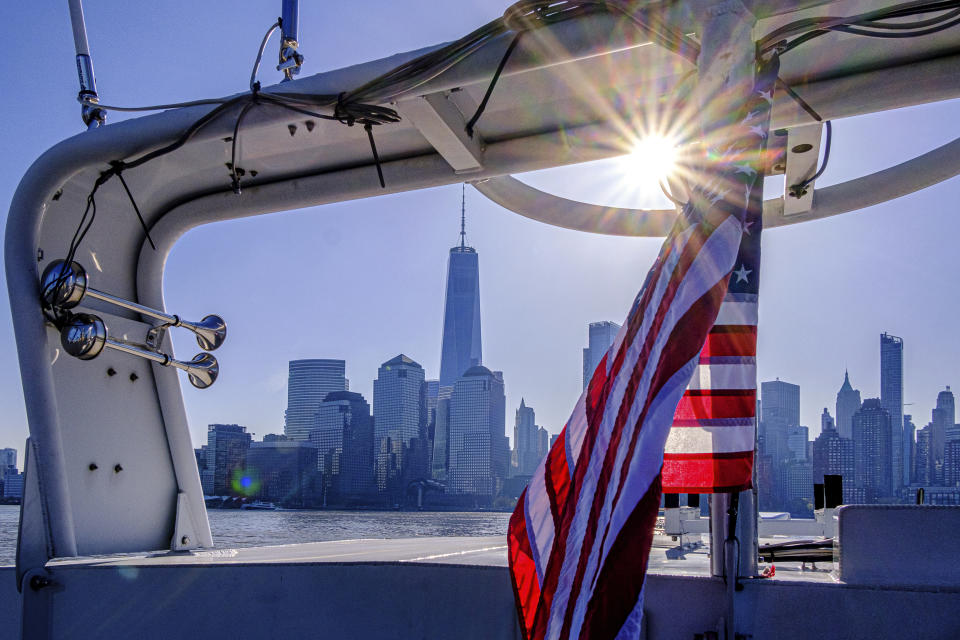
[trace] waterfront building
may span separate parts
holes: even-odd
[[[933,440],[932,444],[934,455],[934,459],[937,464],[942,464],[945,456],[945,444],[947,440],[947,430],[953,428],[955,421],[955,398],[948,385],[945,390],[939,392],[937,397],[936,406],[932,412]]]
[[[960,439],[949,439],[945,444],[945,449],[942,475],[943,479],[942,486],[951,487],[960,487]]]
[[[525,401],[522,397],[520,407],[516,410],[514,432],[514,445],[512,457],[512,475],[518,475],[529,476],[533,474],[540,459],[539,452],[539,439],[538,428],[535,422],[535,413],[533,408],[525,405]]]
[[[588,330],[588,346],[583,350],[582,381],[585,390],[598,364],[613,343],[622,325],[607,321],[589,323]]]
[[[12,448],[4,448],[0,450],[0,474],[8,467],[17,467],[17,450]]]
[[[447,492],[456,495],[468,495],[488,500],[496,496],[505,477],[507,454],[505,431],[505,402],[503,378],[485,367],[478,365],[467,370],[456,382],[450,401],[449,449],[450,453],[449,476]]]
[[[318,491],[317,447],[312,442],[290,439],[285,437],[273,438],[265,437],[262,442],[252,442],[247,453],[247,464],[238,483],[243,495],[293,508],[301,508],[315,505],[319,498]]]
[[[425,372],[421,365],[405,355],[401,354],[380,365],[373,389],[374,447],[376,454],[376,480],[378,491],[393,493],[397,499],[406,481],[429,477],[427,443]]]
[[[821,485],[824,481],[824,475],[839,475],[843,477],[844,502],[850,504],[851,490],[855,485],[855,464],[853,440],[841,436],[826,408],[824,408],[821,420],[822,428],[820,435],[815,439],[812,445],[812,481]]]
[[[329,393],[316,414],[315,428],[310,432],[310,440],[317,448],[317,467],[320,474],[322,499],[325,504],[368,498],[374,492],[375,482],[373,458],[374,442],[374,429],[370,406],[361,394],[347,391]]]
[[[890,415],[882,405],[880,399],[867,399],[853,418],[855,482],[857,488],[863,489],[866,502],[873,503],[879,499],[892,496],[893,477],[892,452],[892,441],[890,437],[892,422]]]
[[[448,478],[449,464],[449,432],[450,410],[450,400],[454,387],[441,387],[438,391],[437,405],[435,413],[435,424],[431,465],[431,475],[433,479],[445,484]]]
[[[852,438],[852,417],[859,409],[861,405],[861,398],[860,391],[852,388],[849,378],[848,371],[845,371],[844,381],[840,389],[837,394],[835,408],[837,430],[841,438]]]
[[[24,473],[18,472],[17,466],[7,466],[0,475],[2,479],[2,497],[7,498],[23,498],[24,482]]]
[[[549,442],[548,451],[553,448],[554,445],[560,436],[559,432],[558,434],[554,434],[549,437]]]
[[[242,494],[233,485],[236,476],[246,467],[247,455],[252,436],[246,432],[246,427],[234,424],[208,424],[207,443],[206,476],[202,475],[201,479],[207,478],[208,486],[203,486],[204,494],[221,496]]]
[[[916,441],[913,472],[913,483],[923,486],[929,486],[936,483],[936,468],[933,455],[933,430],[932,425],[928,425],[916,433]]]
[[[432,470],[432,463],[436,425],[436,410],[440,392],[439,380],[425,380],[425,397],[427,433],[429,456],[429,463]]]
[[[904,390],[903,367],[903,339],[883,332],[880,337],[880,392],[880,403],[890,416],[891,428],[890,435],[891,443],[890,447],[892,463],[889,494],[893,495],[898,486],[909,484],[909,474],[905,470],[909,471],[909,466],[904,467],[904,459],[909,463],[909,455],[910,445],[906,440],[903,433],[903,396]]]
[[[481,323],[478,252],[465,243],[465,211],[462,203],[460,244],[450,249],[448,261],[439,382],[440,387],[453,386],[458,378],[468,369],[482,363]]]
[[[289,361],[288,400],[285,416],[284,434],[290,439],[306,441],[313,426],[316,412],[327,395],[332,392],[349,390],[349,382],[345,376],[345,361],[333,359],[304,359]]]
[[[903,435],[906,446],[904,450],[904,459],[903,463],[907,472],[907,476],[912,482],[913,478],[913,471],[915,467],[916,445],[916,426],[912,420],[912,415],[908,414],[904,414],[903,419]]]

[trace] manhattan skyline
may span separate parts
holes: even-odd
[[[221,377],[216,386],[201,393],[181,381],[195,446],[204,441],[207,423],[241,423],[257,434],[282,433],[288,360],[310,358],[344,359],[352,389],[371,399],[376,367],[400,352],[422,363],[429,379],[439,375],[444,269],[449,247],[458,243],[460,185],[445,187],[213,225],[190,232],[171,252],[165,279],[166,308],[189,319],[219,312],[230,326],[230,339],[220,351]],[[859,213],[764,232],[758,354],[758,380],[786,379],[805,389],[800,421],[817,433],[821,408],[832,407],[845,368],[865,398],[881,395],[876,336],[885,331],[904,338],[904,400],[913,416],[929,416],[938,390],[949,384],[956,388],[960,349],[951,321],[960,315],[960,301],[953,292],[960,269],[951,257],[960,231],[954,203],[960,200],[960,180],[955,178],[924,191]],[[508,212],[466,189],[470,242],[482,254],[484,361],[505,372],[508,411],[517,408],[523,395],[552,435],[561,429],[581,392],[582,350],[590,321],[622,322],[661,241],[598,236],[549,227]],[[89,35],[103,102],[141,105],[230,94],[245,89],[253,56],[265,28],[277,17],[271,3],[231,12],[229,4],[172,2],[161,7],[130,7],[115,0],[86,7]],[[44,118],[34,122],[19,105],[5,104],[0,129],[11,150],[0,161],[0,221],[4,222],[15,187],[31,162],[58,140],[80,133],[73,52],[65,7],[12,6],[6,11],[3,80],[43,106]],[[307,75],[456,38],[502,12],[507,2],[467,2],[457,14],[396,30],[403,15],[432,13],[427,2],[373,3],[381,20],[367,22],[358,8],[303,5],[301,27]],[[960,135],[960,101],[835,121],[833,152],[821,185],[843,181],[912,157]],[[659,192],[624,189],[622,166],[608,161],[521,176],[538,188],[600,204],[664,207]],[[0,446],[22,449],[27,430],[7,297],[0,298]],[[189,48],[171,50],[166,33],[204,41],[223,61],[215,75],[197,65]],[[43,73],[23,74],[37,63],[27,37],[39,20],[47,27]],[[189,337],[175,336],[176,356],[189,358],[197,350]],[[236,17],[220,29],[208,29],[228,14]],[[277,82],[277,74],[265,69],[264,84]],[[779,179],[770,178],[771,197]],[[126,118],[112,113],[110,123]]]

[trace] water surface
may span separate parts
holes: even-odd
[[[367,538],[398,538],[428,536],[485,536],[506,535],[510,513],[466,512],[395,512],[365,511],[266,511],[210,510],[208,514],[215,545],[219,548],[228,548]],[[0,565],[14,563],[19,512],[19,506],[0,505]]]

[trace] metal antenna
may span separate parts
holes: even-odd
[[[69,0],[69,8],[76,52],[76,61],[80,87],[80,91],[78,97],[81,101],[81,117],[89,130],[105,123],[106,111],[97,106],[98,98],[92,60],[89,51],[82,6],[82,0]]]
[[[465,182],[462,185],[462,192],[461,215],[461,233],[460,231],[461,239],[461,249],[465,249]]]

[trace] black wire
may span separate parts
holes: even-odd
[[[363,125],[367,135],[374,159],[378,175],[381,188],[385,188],[385,183],[382,170],[381,163],[372,132],[372,124],[368,123]]]
[[[241,192],[241,187],[238,172],[236,155],[240,126],[246,114],[255,103],[252,101],[247,103],[242,107],[234,125],[231,149],[231,160],[232,186],[234,193],[239,195]]]
[[[499,78],[506,64],[524,32],[517,33],[510,43],[501,59],[481,102],[473,115],[466,125],[465,130],[469,137],[473,138],[474,126],[483,113]]]
[[[955,26],[960,25],[960,18],[936,26],[921,30],[908,32],[894,31],[890,32],[878,31],[872,31],[856,27],[843,25],[831,27],[830,30],[871,37],[893,39],[919,37],[920,36],[931,35]]]
[[[809,178],[795,185],[791,185],[789,191],[791,196],[798,198],[802,197],[806,192],[806,187],[813,183],[823,174],[827,167],[829,160],[832,138],[832,124],[829,120],[825,122],[826,128],[826,138],[824,152],[824,159],[819,169]]]
[[[863,26],[869,26],[872,28],[881,28],[893,30],[902,30],[915,29],[935,25],[952,18],[960,15],[960,8],[946,14],[925,20],[918,21],[911,23],[884,23],[872,21],[863,24]]]
[[[153,250],[156,250],[156,246],[151,237],[147,226],[136,202],[123,176],[122,169],[117,171],[116,176],[120,181],[133,207],[137,217],[143,229],[145,235],[149,243]]]
[[[835,17],[807,19],[784,25],[759,40],[758,49],[763,53],[775,48],[782,54],[812,39],[833,31],[837,31],[870,37],[891,38],[902,38],[917,37],[936,33],[960,24],[960,20],[954,19],[960,16],[960,0],[951,0],[940,2],[915,2],[905,5],[893,6],[854,16],[839,18]],[[909,23],[885,23],[878,20],[911,16],[938,11],[946,11],[950,9],[954,10],[939,16]],[[783,39],[799,33],[803,34],[788,42]],[[885,29],[893,33],[884,33]]]

